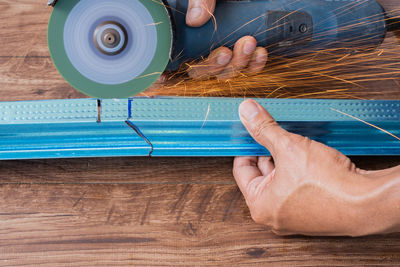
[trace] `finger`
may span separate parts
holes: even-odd
[[[202,62],[197,64],[191,65],[188,71],[189,76],[195,79],[202,79],[210,76],[214,76],[218,74],[223,71],[226,66],[228,65],[232,58],[232,51],[225,47],[220,47],[213,51],[206,60]]]
[[[240,189],[245,198],[247,199],[248,195],[248,186],[252,180],[262,176],[262,172],[261,171],[258,167],[258,161],[257,157],[236,157],[234,161],[233,170],[233,174],[238,186]]]
[[[250,99],[245,101],[240,105],[239,110],[239,114],[242,122],[252,137],[260,144],[264,146],[271,152],[272,156],[276,155],[277,146],[281,143],[289,138],[289,133],[278,125],[278,124],[268,112],[260,105],[255,101]]]
[[[266,49],[262,47],[257,47],[254,53],[253,54],[251,59],[249,63],[248,70],[249,73],[257,73],[263,70],[266,64],[268,57],[268,53]]]
[[[394,167],[382,170],[367,170],[357,169],[358,173],[365,175],[372,178],[381,177],[394,174],[400,171],[400,166],[396,166]]]
[[[257,157],[239,157],[235,158],[233,171],[235,179],[246,201],[250,208],[252,207],[257,199],[259,199],[260,194],[266,190],[266,188],[272,180],[275,174],[275,170],[272,170],[268,175],[264,176],[258,165],[258,161]]]
[[[273,162],[272,157],[260,157],[259,156],[257,165],[261,172],[263,176],[267,176],[271,174],[271,173],[275,168],[275,166]]]
[[[287,231],[279,231],[272,229],[271,231],[275,234],[279,236],[286,236],[295,235],[295,233]]]
[[[186,21],[187,25],[194,27],[199,27],[205,24],[211,17],[215,9],[216,0],[189,0],[189,3],[186,17]]]
[[[255,51],[257,46],[257,42],[255,38],[251,36],[246,36],[239,39],[235,44],[233,51],[233,57],[230,63],[221,74],[217,75],[218,78],[224,80],[235,76],[238,72],[247,67],[253,54]]]

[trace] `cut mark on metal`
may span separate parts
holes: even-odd
[[[365,121],[361,119],[351,115],[339,110],[333,108],[329,108],[332,110],[341,114],[349,117],[356,120],[361,122],[367,125],[377,129],[387,134],[400,141],[400,137],[399,137],[392,133],[378,126],[371,123]]]
[[[129,121],[132,117],[132,100],[134,99],[130,98],[128,100],[128,119]]]
[[[128,120],[126,120],[125,123],[139,135],[150,147],[150,151],[148,156],[151,157],[154,150],[154,146],[153,145],[150,141],[139,129],[139,128],[130,121]]]
[[[102,107],[102,103],[101,99],[97,99],[97,123],[101,123],[101,117]]]

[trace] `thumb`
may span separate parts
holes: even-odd
[[[205,24],[211,17],[215,9],[216,0],[189,0],[189,4],[186,17],[186,23],[190,26],[195,27],[199,27]]]
[[[242,122],[252,137],[260,144],[266,147],[270,152],[273,157],[276,153],[277,147],[285,138],[289,138],[288,132],[279,126],[279,125],[267,111],[259,104],[255,101],[250,99],[245,101],[240,105],[239,110],[239,114]]]

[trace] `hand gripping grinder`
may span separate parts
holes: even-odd
[[[347,49],[354,52],[364,49],[374,49],[384,40],[387,29],[387,18],[381,5],[375,0],[249,0],[243,1],[219,0],[212,19],[202,27],[193,28],[186,25],[185,18],[188,4],[187,0],[54,0],[48,2],[53,8],[48,27],[48,44],[52,60],[60,73],[74,88],[90,96],[98,98],[125,98],[139,93],[151,86],[165,70],[176,70],[182,63],[207,56],[213,49],[222,46],[232,47],[237,39],[246,35],[253,35],[257,40],[259,45],[267,48],[271,56],[282,57],[291,57],[301,54],[327,49]]]

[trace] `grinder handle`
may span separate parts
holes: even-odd
[[[174,34],[174,44],[171,56],[171,61],[166,70],[176,70],[180,64],[206,56],[214,49],[220,46],[232,48],[235,42],[243,36],[250,35],[255,37],[259,45],[267,48],[271,56],[280,56],[289,57],[327,48],[342,47],[358,50],[363,47],[374,48],[381,44],[386,34],[386,27],[384,11],[381,5],[375,0],[369,0],[360,2],[315,0],[248,0],[244,1],[224,0],[217,1],[213,19],[201,27],[196,28],[187,26],[185,18],[188,5],[188,0],[167,0],[170,10]]]

